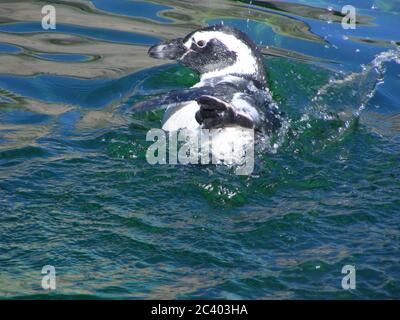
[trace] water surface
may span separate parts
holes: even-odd
[[[191,299],[195,298],[252,299],[345,299],[400,298],[400,165],[400,58],[399,49],[400,7],[398,1],[382,0],[335,1],[331,0],[257,1],[88,1],[54,2],[57,12],[57,30],[44,31],[40,23],[42,1],[0,1],[0,298],[65,298]],[[145,141],[147,129],[161,126],[161,113],[134,114],[130,111],[135,102],[175,89],[192,86],[199,78],[185,67],[146,57],[147,47],[164,39],[182,36],[201,26],[222,22],[239,28],[248,34],[262,49],[272,94],[286,116],[288,131],[275,139],[276,147],[257,154],[255,172],[249,176],[236,176],[218,167],[154,165],[147,164],[145,153],[150,143]],[[57,274],[57,289],[50,293],[41,288],[43,265],[55,265]],[[343,30],[341,9],[346,3],[357,7],[357,29]],[[341,286],[343,265],[355,265],[357,272],[357,288],[346,292]]]

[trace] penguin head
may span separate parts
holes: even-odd
[[[148,53],[152,58],[175,60],[199,73],[202,80],[220,76],[232,75],[246,77],[260,82],[264,84],[266,82],[266,78],[261,55],[257,49],[255,44],[250,40],[246,34],[234,28],[222,25],[216,25],[194,31],[185,37],[166,41],[160,44],[151,47]]]

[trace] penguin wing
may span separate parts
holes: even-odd
[[[169,106],[183,103],[191,101],[196,100],[201,96],[209,94],[213,92],[213,88],[210,86],[205,86],[203,87],[184,89],[172,91],[163,96],[159,97],[152,98],[135,104],[132,108],[133,111],[148,111],[160,109],[164,109]]]

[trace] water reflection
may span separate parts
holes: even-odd
[[[53,31],[43,31],[38,17],[41,7],[41,2],[22,1],[17,3],[1,2],[0,31],[2,39],[0,46],[0,66],[1,100],[6,108],[56,115],[72,108],[103,108],[111,103],[117,104],[134,91],[132,84],[140,76],[129,76],[133,72],[163,63],[147,56],[147,47],[163,39],[183,35],[205,24],[224,23],[240,28],[251,35],[266,56],[274,56],[316,63],[322,63],[331,69],[350,57],[342,51],[329,49],[340,46],[348,48],[342,39],[330,39],[312,31],[310,25],[318,21],[316,28],[323,28],[327,20],[339,26],[343,14],[333,8],[278,1],[215,1],[197,2],[161,0],[149,3],[142,1],[57,1],[57,29]],[[364,14],[358,14],[358,25],[371,28],[372,18]],[[377,44],[379,40],[351,37],[352,44],[362,43]],[[91,120],[96,128],[98,116],[84,116],[85,128]],[[9,125],[10,114],[6,113],[5,122]],[[62,124],[67,114],[58,119]],[[367,60],[371,56],[362,55]],[[40,122],[31,125],[41,126]],[[24,128],[20,127],[18,131],[23,132]],[[89,79],[84,81],[76,78]]]
[[[398,237],[398,165],[400,121],[399,114],[399,54],[396,47],[400,25],[398,4],[391,1],[353,1],[359,9],[357,30],[342,30],[340,7],[336,1],[313,0],[307,1],[193,1],[59,0],[52,2],[57,8],[57,30],[45,31],[40,28],[42,1],[0,1],[0,213],[0,254],[4,259],[6,272],[0,275],[0,294],[21,295],[38,293],[29,283],[35,276],[32,269],[45,264],[43,257],[55,259],[65,268],[65,294],[158,298],[201,297],[245,298],[280,297],[353,297],[333,290],[331,275],[340,271],[338,265],[361,258],[366,270],[377,273],[377,278],[392,283],[374,290],[357,289],[356,297],[398,296],[400,278],[392,266],[398,264],[395,248]],[[164,92],[193,85],[199,78],[188,69],[147,57],[148,46],[167,38],[175,38],[210,23],[222,23],[240,28],[258,43],[264,55],[271,92],[287,118],[291,133],[278,142],[280,151],[275,154],[260,154],[255,176],[238,179],[208,168],[178,167],[150,167],[145,160],[147,128],[160,126],[161,113],[134,115],[128,111],[136,102]],[[315,265],[326,271],[328,288],[310,287],[315,278]],[[355,243],[359,251],[352,253]],[[24,281],[10,281],[14,277]]]

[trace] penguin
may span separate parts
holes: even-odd
[[[166,108],[161,127],[166,131],[209,129],[241,128],[252,129],[259,133],[270,134],[277,130],[281,125],[281,117],[277,105],[273,100],[269,92],[266,73],[264,68],[262,55],[255,44],[246,34],[235,28],[223,25],[213,25],[192,32],[184,37],[165,41],[149,48],[148,53],[151,58],[174,60],[198,73],[200,81],[190,88],[172,91],[160,97],[141,102],[136,105],[135,110],[148,110],[158,108]],[[227,130],[230,135],[233,130]]]

